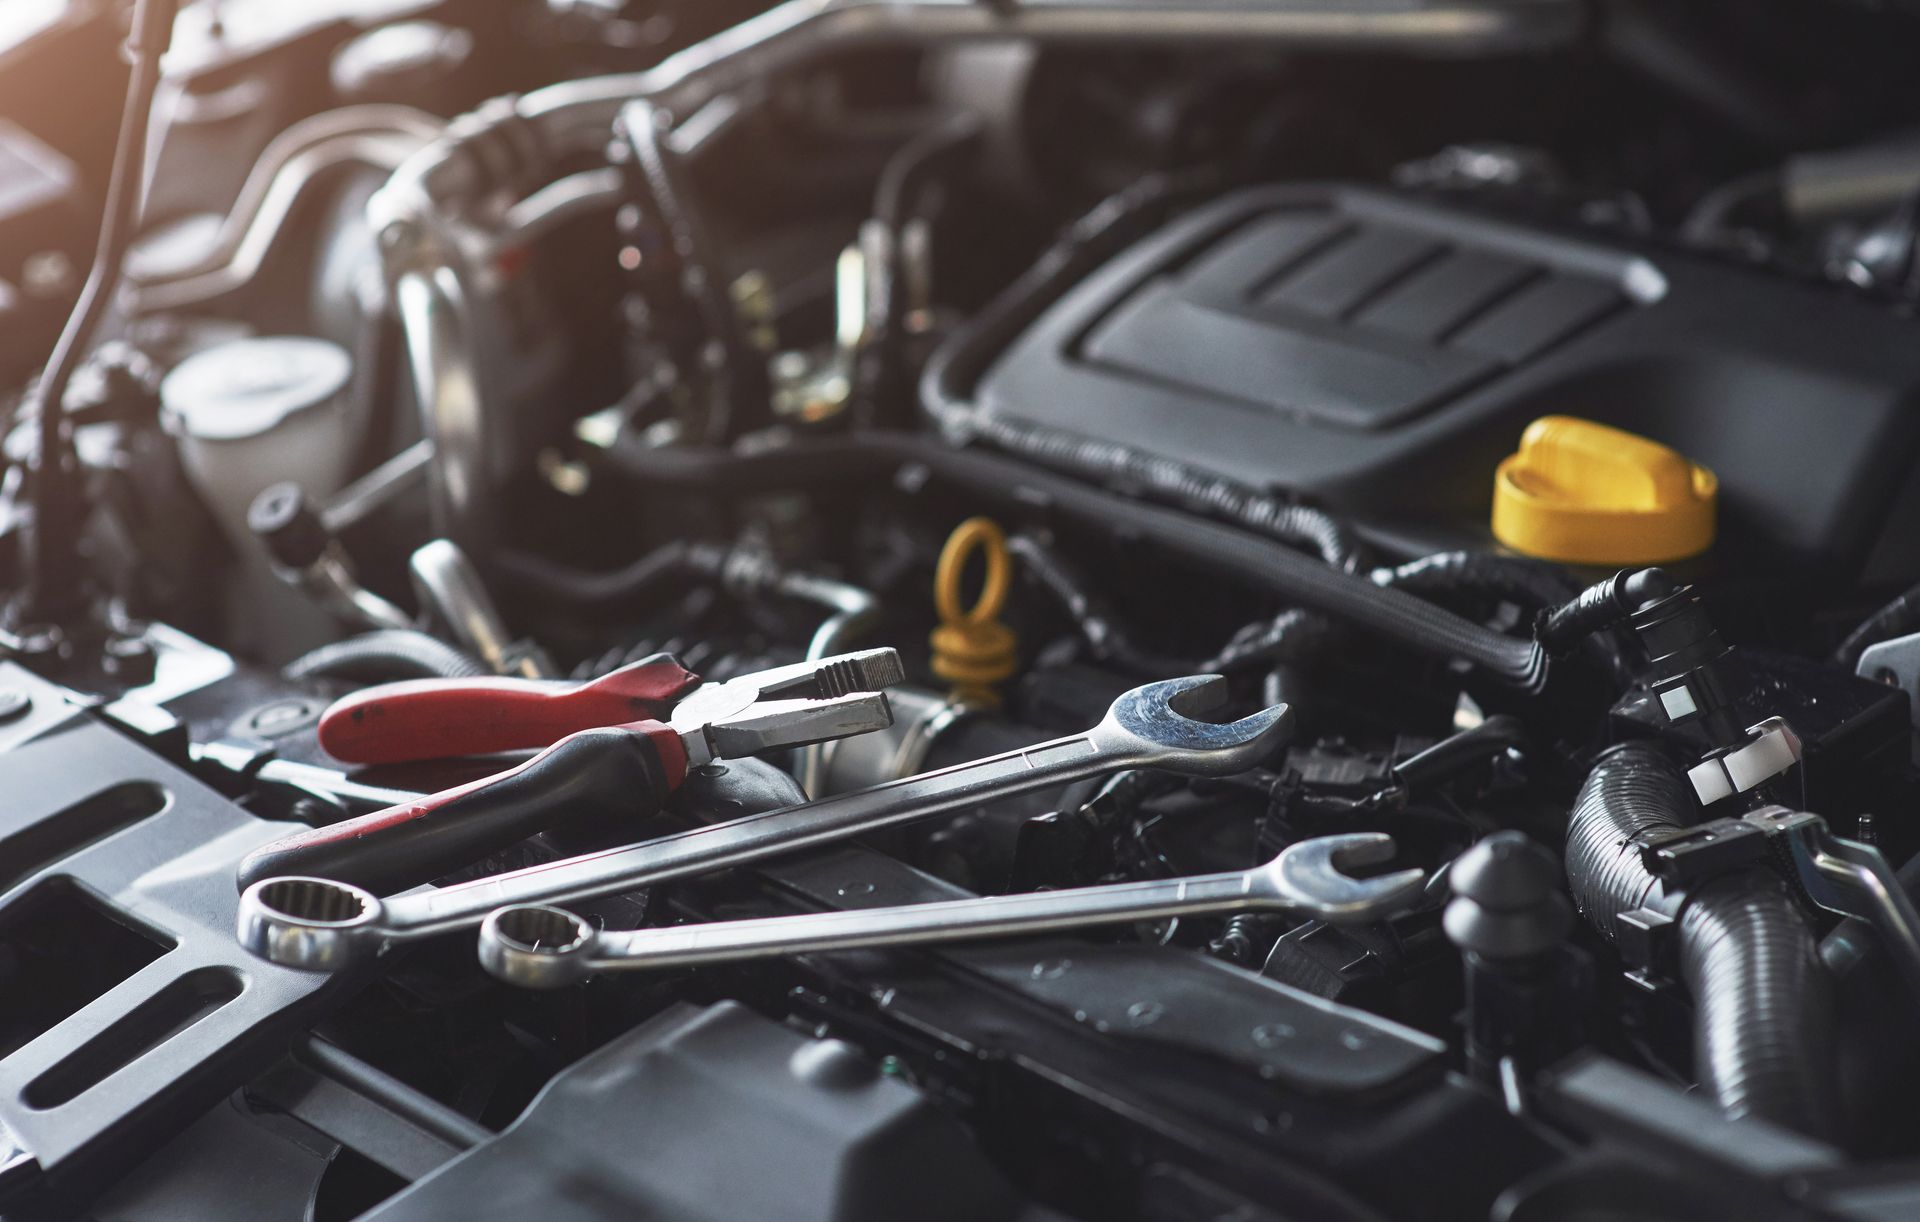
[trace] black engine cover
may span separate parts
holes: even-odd
[[[1620,249],[1377,191],[1312,187],[1244,190],[1182,217],[1122,254],[1066,294],[989,368],[976,397],[987,416],[1112,441],[1251,483],[1296,491],[1380,527],[1409,529],[1429,545],[1484,541],[1495,467],[1534,417],[1561,412],[1603,421],[1666,442],[1716,471],[1722,482],[1719,564],[1751,559],[1857,574],[1884,533],[1906,482],[1920,444],[1920,416],[1912,409],[1920,362],[1910,320],[1837,289],[1673,253]]]

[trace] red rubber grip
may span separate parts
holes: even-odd
[[[319,743],[332,757],[353,764],[386,764],[541,748],[585,729],[669,718],[672,705],[700,681],[671,658],[644,659],[586,683],[570,684],[507,678],[408,681],[371,687],[335,702],[320,719]]]

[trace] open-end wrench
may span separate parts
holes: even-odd
[[[362,888],[326,879],[295,877],[261,880],[242,893],[237,934],[245,948],[276,963],[316,970],[340,970],[386,945],[479,925],[492,910],[509,905],[566,903],[757,862],[1019,793],[1119,769],[1149,767],[1202,776],[1232,775],[1260,763],[1284,742],[1291,730],[1291,711],[1283,704],[1222,726],[1192,716],[1218,706],[1227,692],[1220,676],[1195,676],[1152,683],[1123,694],[1090,731],[897,781],[631,845],[383,901]]]
[[[837,911],[616,932],[600,931],[588,921],[557,907],[528,905],[498,909],[481,925],[480,963],[497,978],[526,988],[559,988],[599,972],[656,969],[853,948],[953,942],[1067,930],[1089,926],[1202,914],[1277,909],[1332,923],[1364,922],[1386,916],[1420,898],[1425,874],[1416,868],[1364,879],[1346,873],[1346,868],[1390,860],[1395,846],[1385,833],[1346,833],[1315,838],[1292,845],[1267,864],[1250,871],[861,910]]]

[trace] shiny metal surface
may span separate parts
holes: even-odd
[[[953,701],[948,693],[916,688],[897,688],[888,693],[895,720],[889,731],[832,741],[816,748],[820,762],[810,787],[805,772],[796,773],[810,797],[868,787],[922,771],[933,746],[942,734],[978,711]]]
[[[1834,835],[1820,816],[1771,806],[1744,816],[1747,822],[1763,827],[1770,835],[1785,838],[1798,879],[1812,901],[1825,910],[1866,920],[1887,945],[1887,950],[1915,1002],[1920,1004],[1920,917],[1890,864],[1877,848]]]
[[[431,114],[405,106],[374,103],[328,111],[297,122],[270,143],[246,179],[208,254],[190,266],[130,279],[135,310],[145,313],[190,307],[241,288],[257,276],[303,198],[333,171],[352,164],[393,171],[440,134],[445,123]]]
[[[495,508],[491,495],[491,435],[471,352],[459,279],[451,268],[412,270],[398,278],[392,291],[406,340],[410,372],[424,433],[433,446],[434,460],[428,467],[430,500],[436,532],[464,544],[491,542]]]
[[[810,661],[817,661],[845,651],[847,644],[869,628],[879,616],[879,602],[871,592],[851,584],[817,575],[783,570],[756,549],[740,548],[728,555],[721,571],[722,582],[735,595],[749,600],[769,593],[819,606],[829,613],[812,634],[805,656]],[[807,795],[819,797],[822,747],[810,744],[801,751],[794,771]]]
[[[265,880],[247,889],[241,899],[238,932],[248,950],[282,964],[327,971],[384,945],[477,926],[493,909],[513,905],[560,904],[753,863],[1042,787],[1124,768],[1155,767],[1192,775],[1223,776],[1256,766],[1285,742],[1292,729],[1291,709],[1279,705],[1225,725],[1195,719],[1225,699],[1227,682],[1219,676],[1195,676],[1153,683],[1122,694],[1099,724],[1086,732],[877,786],[653,840],[438,889],[423,890],[367,905],[357,888],[329,896],[321,879],[304,888],[272,890],[281,880]],[[338,913],[357,906],[360,916],[342,921]]]
[[[335,494],[321,511],[322,522],[331,533],[338,534],[356,525],[409,491],[426,478],[435,453],[431,442],[423,439],[397,453]]]
[[[285,759],[267,759],[253,773],[257,782],[268,785],[279,785],[325,795],[347,805],[369,810],[398,805],[421,797],[418,791],[367,784],[353,780],[337,769]]]
[[[671,720],[678,727],[724,719],[758,702],[797,699],[826,700],[858,693],[878,691],[898,684],[904,677],[904,667],[897,652],[888,646],[813,659],[753,672],[726,682],[701,686],[675,706]]]
[[[435,539],[414,550],[409,560],[410,574],[423,606],[432,608],[447,623],[457,638],[496,674],[510,674],[529,679],[552,678],[552,673],[535,651],[518,648],[475,567],[459,545],[447,539]]]
[[[693,767],[718,758],[739,758],[777,748],[801,746],[887,728],[893,723],[892,708],[883,690],[902,681],[905,670],[895,649],[879,648],[817,658],[752,673],[723,683],[703,685],[676,705],[669,723],[681,732]]]
[[[717,759],[740,758],[779,748],[797,747],[884,729],[892,724],[891,709],[885,692],[871,691],[824,699],[800,699],[758,702],[742,712],[683,732],[690,765],[697,767]]]
[[[866,947],[941,943],[1062,931],[1097,925],[1205,914],[1280,908],[1327,922],[1363,922],[1387,916],[1421,898],[1424,872],[1416,868],[1365,879],[1346,874],[1345,867],[1382,863],[1394,854],[1392,838],[1382,833],[1350,833],[1300,841],[1260,868],[1250,871],[873,909],[829,912],[608,933],[561,909],[541,906],[508,907],[490,914],[480,930],[479,959],[488,972],[509,983],[534,988],[559,987],[602,971],[642,970]]]

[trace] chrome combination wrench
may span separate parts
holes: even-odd
[[[835,911],[617,932],[601,932],[581,917],[552,906],[517,906],[496,911],[482,924],[479,959],[491,975],[527,988],[558,988],[600,972],[656,969],[853,948],[970,941],[1178,916],[1272,909],[1334,923],[1371,921],[1393,913],[1420,899],[1425,873],[1417,868],[1361,879],[1345,869],[1388,861],[1396,849],[1384,832],[1334,834],[1295,843],[1263,866],[1250,871],[850,911]]]
[[[1224,700],[1227,684],[1220,676],[1194,676],[1147,684],[1122,695],[1090,731],[872,787],[651,840],[437,889],[415,891],[384,900],[361,887],[328,879],[293,877],[263,879],[244,890],[238,912],[238,937],[247,950],[276,963],[314,970],[337,971],[398,943],[477,926],[495,909],[516,905],[563,904],[757,862],[1020,793],[1120,769],[1157,768],[1198,776],[1232,775],[1262,762],[1287,739],[1292,712],[1282,704],[1225,725],[1195,719]]]

